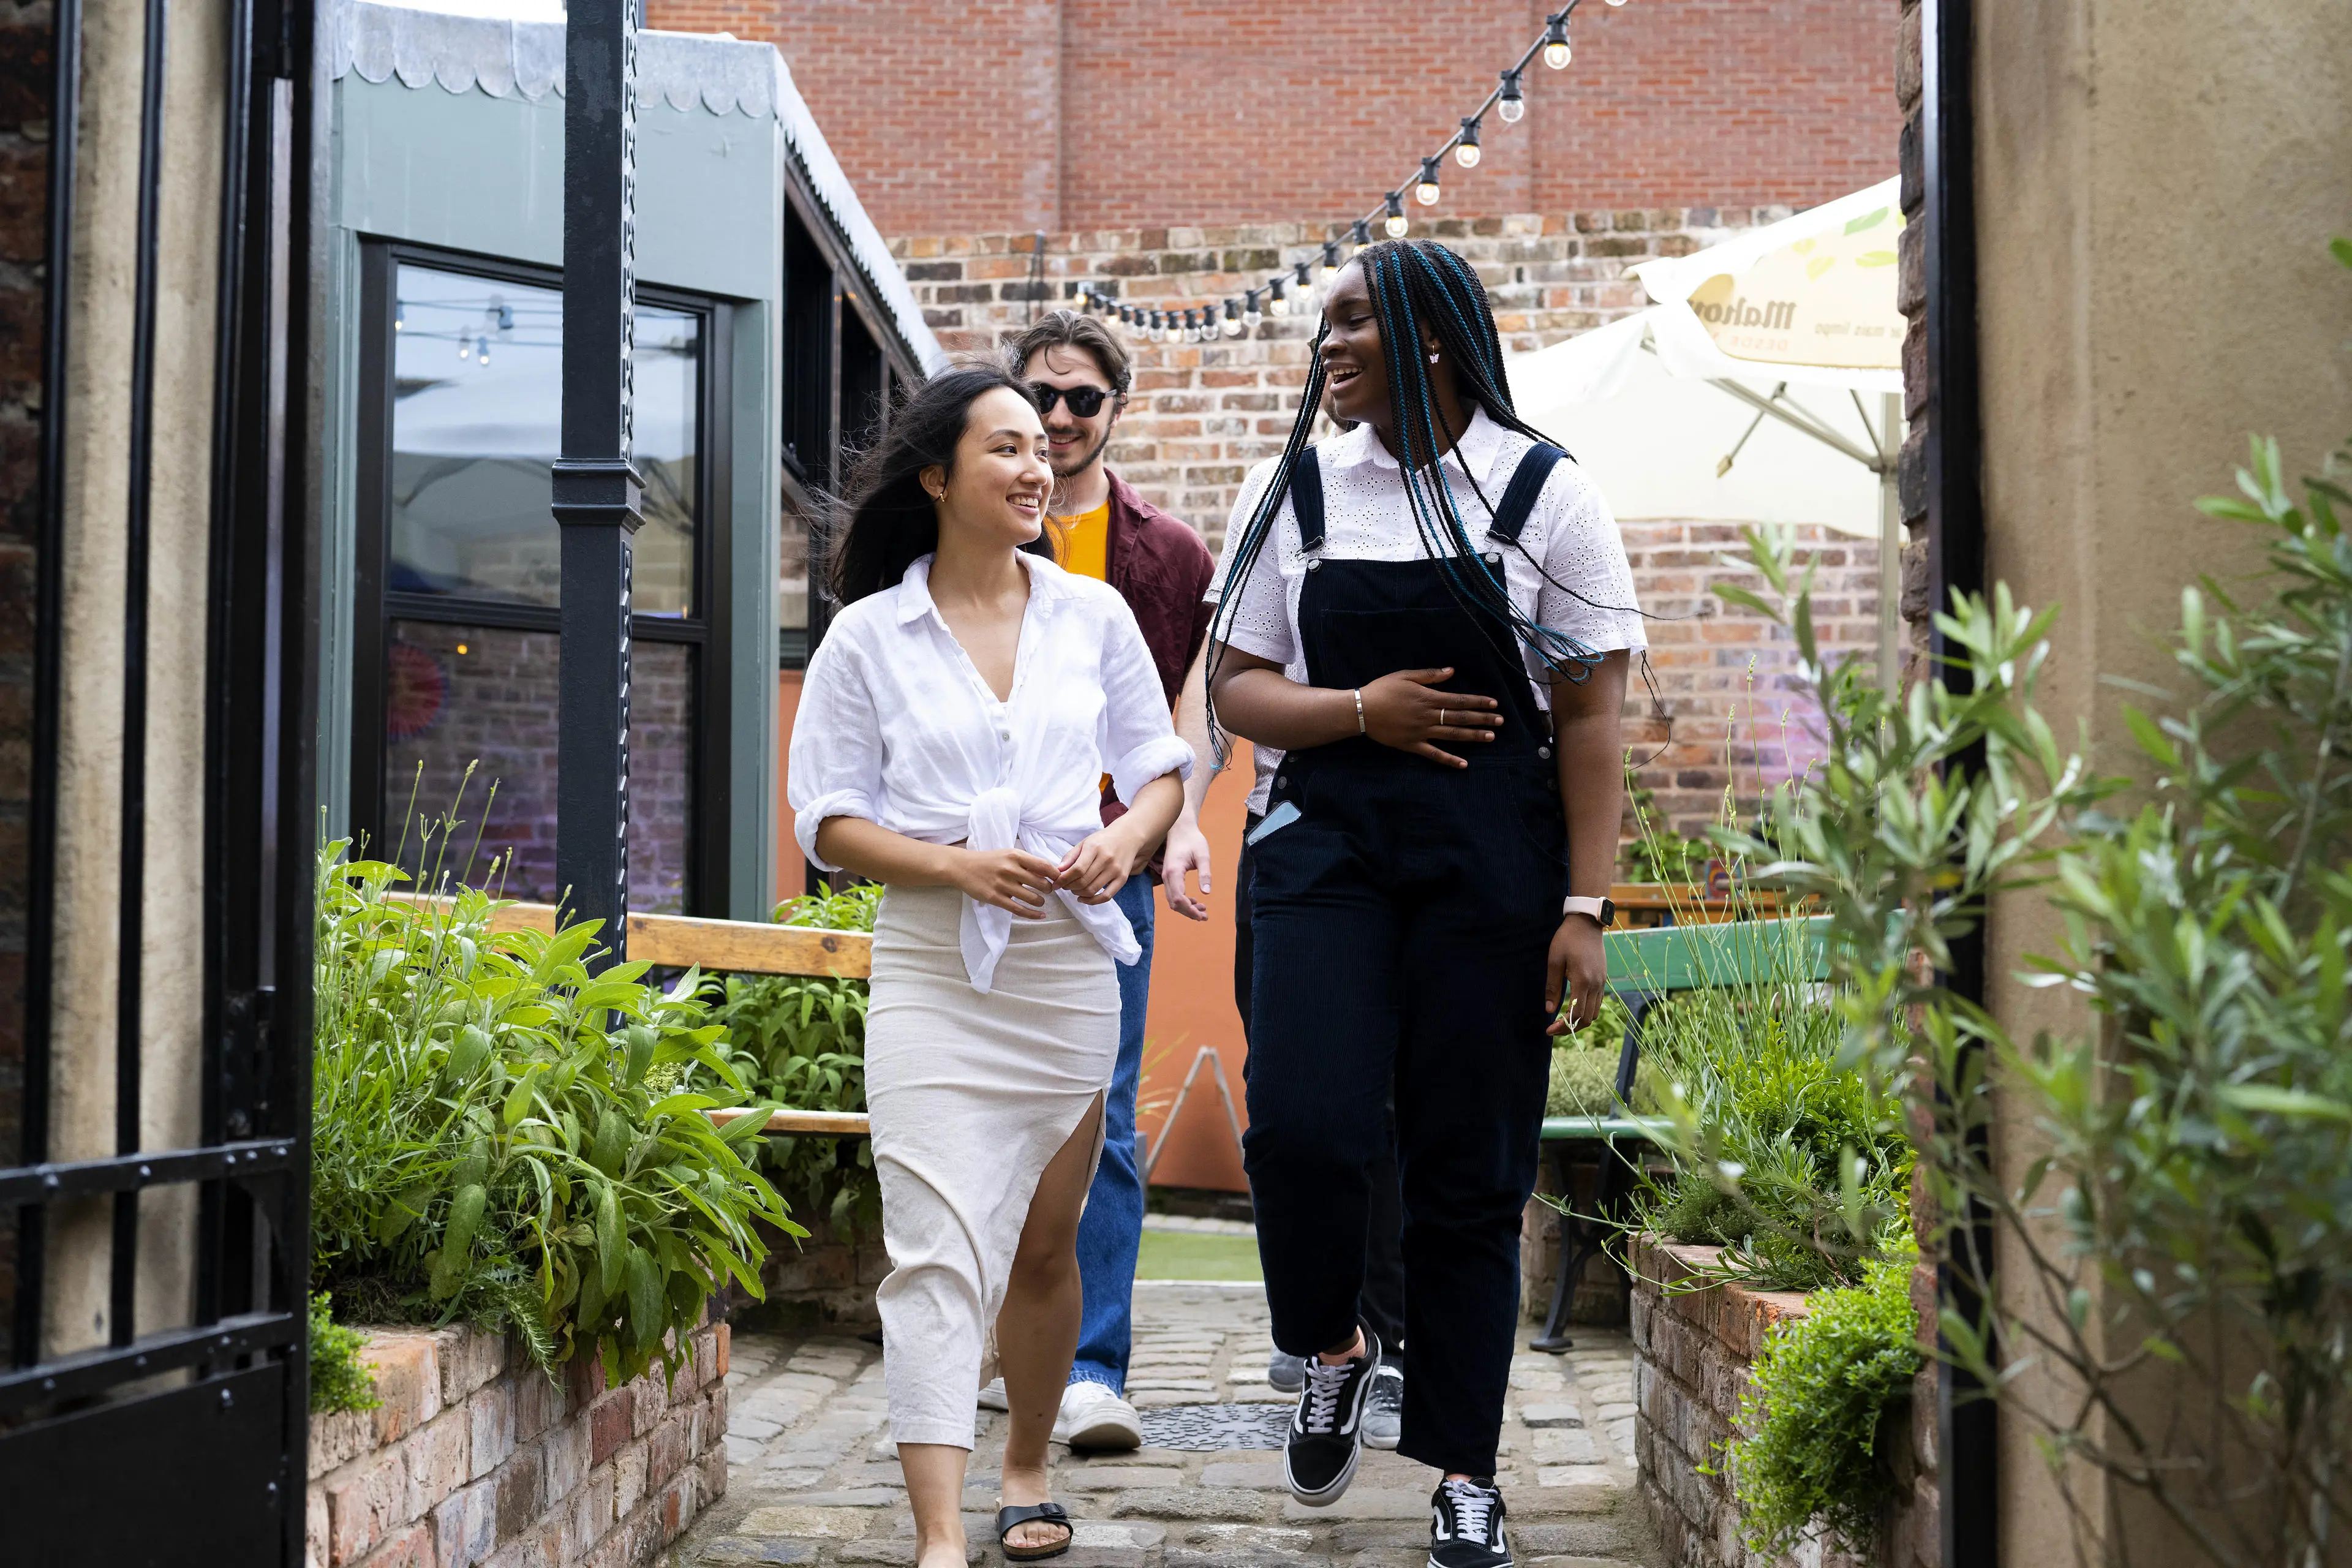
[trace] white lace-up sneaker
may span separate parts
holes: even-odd
[[[1003,1412],[1010,1411],[1003,1379],[1000,1377],[991,1381],[980,1390],[977,1400],[978,1406],[982,1409]]]
[[[1051,1436],[1078,1450],[1130,1450],[1140,1447],[1143,1436],[1139,1414],[1134,1406],[1106,1385],[1087,1379],[1069,1383],[1062,1397],[1059,1415]]]
[[[1487,1481],[1445,1479],[1436,1489],[1432,1497],[1433,1519],[1430,1568],[1514,1568],[1504,1529],[1505,1505],[1499,1489]]]

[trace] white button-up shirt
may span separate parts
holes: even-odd
[[[1514,603],[1538,624],[1569,634],[1598,652],[1643,649],[1646,641],[1622,538],[1603,496],[1571,459],[1554,466],[1520,535],[1521,550],[1502,550],[1504,578]],[[1403,561],[1426,557],[1397,461],[1366,424],[1317,445],[1326,511],[1325,560]],[[1290,679],[1307,681],[1297,616],[1307,567],[1294,502],[1286,497],[1265,547],[1238,592],[1229,622],[1221,613],[1212,634],[1244,652],[1284,665]],[[1474,545],[1486,550],[1486,525],[1532,440],[1495,422],[1480,409],[1439,464]],[[1214,603],[1229,593],[1235,547],[1280,461],[1270,458],[1251,470],[1233,510],[1216,576],[1207,597]],[[1263,812],[1281,752],[1259,746],[1250,810]],[[1549,677],[1534,653],[1521,650],[1538,706],[1548,708]]]
[[[817,854],[817,832],[827,818],[855,816],[915,839],[987,851],[1018,847],[1055,862],[1100,826],[1099,780],[1108,772],[1122,802],[1164,773],[1191,774],[1192,749],[1174,733],[1163,689],[1133,614],[1117,591],[1023,552],[1030,580],[1009,700],[999,701],[939,612],[927,586],[931,555],[915,561],[898,584],[850,605],[833,621],[807,668],[790,748],[788,796],[795,813],[795,835],[808,859],[828,872],[840,869]],[[1013,914],[965,898],[960,942],[973,988],[986,993],[1011,933]],[[1115,961],[1134,963],[1140,951],[1127,916],[1114,904],[1086,905],[1066,891],[1057,894]]]

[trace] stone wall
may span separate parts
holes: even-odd
[[[770,1249],[761,1272],[766,1300],[757,1302],[733,1286],[728,1297],[730,1320],[753,1329],[795,1333],[873,1330],[880,1324],[874,1291],[890,1268],[877,1225],[860,1231],[844,1231],[823,1217],[805,1217],[809,1234],[802,1239],[763,1230]]]
[[[722,1321],[697,1330],[673,1384],[658,1364],[628,1384],[607,1388],[600,1363],[583,1357],[553,1381],[532,1368],[515,1343],[468,1327],[373,1330],[365,1352],[383,1402],[376,1410],[313,1417],[309,1439],[308,1568],[635,1568],[652,1563],[726,1488],[728,1328]]]
[[[1731,1286],[1675,1290],[1710,1262],[1719,1249],[1643,1241],[1635,1242],[1632,1332],[1637,1356],[1635,1450],[1640,1494],[1671,1568],[1933,1568],[1938,1561],[1935,1506],[1935,1368],[1923,1366],[1908,1405],[1895,1408],[1881,1436],[1898,1482],[1897,1501],[1883,1513],[1877,1549],[1865,1558],[1810,1542],[1790,1555],[1769,1560],[1741,1543],[1739,1513],[1723,1447],[1731,1439],[1749,1367],[1770,1330],[1807,1310],[1804,1294],[1752,1291]]]
[[[1662,723],[1639,679],[1629,696],[1627,742],[1667,819],[1687,833],[1719,816],[1727,792],[1746,802],[1818,756],[1812,710],[1790,686],[1793,650],[1784,633],[1707,592],[1715,580],[1762,585],[1720,563],[1742,547],[1734,524],[1622,519],[1639,603],[1655,617],[1649,628],[1656,696],[1672,723]],[[1083,282],[1149,309],[1194,310],[1260,281],[1275,267],[1319,258],[1324,229],[1279,225],[1137,229],[1050,235],[1034,282],[1030,236],[913,237],[892,241],[931,325],[950,348],[969,352],[994,347]],[[1248,468],[1279,452],[1298,410],[1312,330],[1311,313],[1267,319],[1246,336],[1175,346],[1125,334],[1135,361],[1134,393],[1108,452],[1111,465],[1151,500],[1193,524],[1216,549]],[[1642,308],[1647,297],[1624,268],[1645,258],[1683,255],[1789,215],[1788,207],[1691,207],[1437,220],[1414,226],[1461,251],[1480,271],[1509,353],[1539,349]],[[1878,543],[1812,526],[1797,531],[1800,551],[1818,567],[1816,616],[1824,643],[1866,654],[1877,638]]]

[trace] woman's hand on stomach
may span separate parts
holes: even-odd
[[[950,849],[949,880],[977,902],[1008,910],[1019,918],[1044,919],[1047,895],[1057,884],[1059,873],[1054,863],[1039,856],[1016,848],[983,852],[961,847]]]
[[[1455,674],[1451,667],[1395,671],[1360,688],[1366,734],[1381,744],[1420,755],[1451,768],[1467,767],[1466,760],[1457,753],[1441,749],[1434,742],[1468,746],[1491,742],[1504,721],[1494,697],[1443,691],[1435,689]]]

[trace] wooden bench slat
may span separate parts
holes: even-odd
[[[870,1121],[866,1113],[782,1108],[772,1110],[763,1130],[766,1134],[821,1135],[837,1137],[871,1137]],[[715,1109],[705,1113],[715,1123],[722,1126],[746,1112],[740,1110]]]
[[[869,979],[872,940],[869,933],[633,911],[628,918],[628,956],[664,967],[683,968],[696,964],[709,972]],[[514,903],[495,910],[490,922],[493,931],[529,930],[552,934],[555,929],[556,907],[541,903]],[[423,895],[393,894],[408,901],[425,902]]]
[[[1808,981],[1825,980],[1829,975],[1825,945],[1828,916],[1612,931],[1605,935],[1607,971],[1612,990],[1658,994],[1748,983],[1780,974]]]

